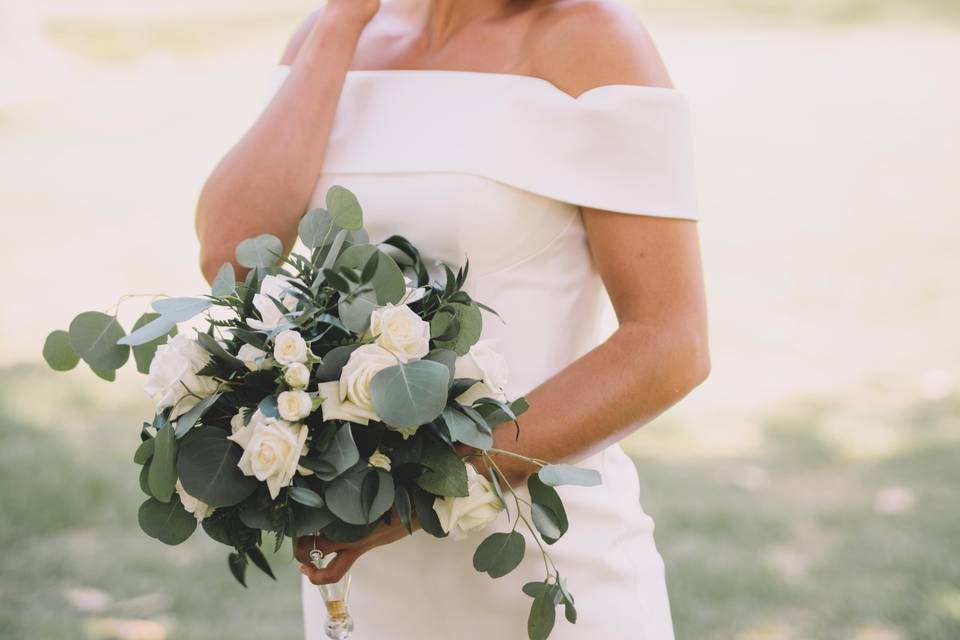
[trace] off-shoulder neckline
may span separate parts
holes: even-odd
[[[443,76],[492,80],[511,80],[541,87],[561,95],[571,100],[579,101],[589,96],[617,90],[625,90],[681,98],[685,95],[674,88],[622,83],[613,83],[593,87],[575,96],[565,91],[549,80],[533,75],[504,72],[494,72],[470,70],[433,69],[420,68],[416,69],[348,69],[347,78],[412,76],[416,77]],[[288,68],[290,65],[280,65]]]

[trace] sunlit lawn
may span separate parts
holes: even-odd
[[[695,457],[684,460],[638,459],[647,510],[658,520],[657,539],[666,559],[678,639],[946,640],[960,636],[960,519],[955,492],[960,480],[960,395],[889,407],[884,415],[850,413],[832,401],[785,408],[765,418],[763,443],[756,455],[723,459]],[[110,393],[76,373],[61,377],[33,366],[0,370],[0,513],[0,574],[0,637],[13,639],[76,640],[80,628],[92,637],[151,638],[149,622],[171,639],[296,638],[300,632],[298,577],[286,545],[272,561],[281,580],[275,585],[264,576],[252,573],[248,591],[236,584],[226,569],[225,548],[200,534],[174,550],[143,536],[136,526],[136,509],[142,498],[131,457],[139,420],[148,409],[129,383]],[[846,427],[864,435],[877,425],[887,438],[887,453],[857,451],[857,440],[831,424],[839,413]],[[140,635],[122,631],[118,621],[140,623]]]

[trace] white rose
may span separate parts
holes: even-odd
[[[398,305],[388,304],[374,310],[371,315],[370,322],[369,334],[375,337],[377,344],[395,355],[404,362],[421,358],[429,352],[430,325],[405,305]]]
[[[367,425],[371,419],[375,420],[379,419],[375,412],[360,408],[350,401],[341,397],[340,381],[331,381],[317,384],[322,400],[321,408],[323,420],[344,420],[360,424]]]
[[[310,376],[310,369],[304,364],[298,362],[288,366],[284,370],[284,380],[289,386],[295,389],[304,389],[309,386]]]
[[[375,467],[383,469],[388,472],[391,471],[391,461],[389,457],[378,450],[374,451],[368,459],[368,463],[371,467]]]
[[[295,421],[308,417],[312,411],[312,400],[309,394],[301,390],[294,390],[281,392],[277,399],[278,412],[283,419],[289,421]]]
[[[175,482],[175,489],[179,496],[181,503],[186,511],[193,514],[198,521],[202,520],[212,514],[215,509],[204,502],[190,495],[186,492],[179,479]]]
[[[253,305],[259,313],[261,319],[251,318],[246,319],[247,324],[255,330],[270,331],[287,322],[284,311],[275,304],[274,299],[280,302],[282,307],[288,312],[294,311],[298,303],[298,297],[293,293],[294,289],[289,284],[291,279],[285,276],[277,276],[269,275],[264,277],[258,293],[254,295]]]
[[[157,401],[157,411],[173,406],[170,418],[175,418],[188,411],[202,400],[216,392],[219,385],[213,377],[196,375],[209,361],[210,355],[197,342],[182,335],[176,335],[158,347],[149,368],[148,378],[143,390]]]
[[[305,363],[308,358],[308,346],[300,334],[293,330],[284,330],[275,337],[273,354],[276,361],[282,365],[288,365],[296,363]]]
[[[376,344],[368,344],[359,347],[352,352],[340,375],[339,386],[341,400],[348,400],[360,409],[371,413],[371,419],[379,419],[375,412],[369,390],[370,382],[375,375],[384,369],[397,364],[397,358],[388,351]]]
[[[231,431],[234,434],[244,427],[245,425],[244,409],[241,409],[238,413],[233,416],[230,421]]]
[[[462,540],[474,531],[486,528],[498,515],[503,510],[503,505],[488,479],[479,474],[471,464],[466,463],[469,495],[465,497],[448,497],[438,498],[434,501],[433,508],[439,519],[442,529],[455,540]]]
[[[238,466],[244,474],[254,476],[259,480],[267,483],[271,498],[276,499],[281,489],[290,485],[298,467],[300,457],[306,453],[306,439],[309,431],[305,425],[289,423],[278,419],[265,417],[258,411],[252,417],[250,423],[229,438],[245,449]]]
[[[266,351],[260,349],[249,344],[243,344],[238,351],[237,356],[250,371],[255,371],[264,370],[272,368],[273,364]]]
[[[496,341],[490,340],[481,340],[473,345],[467,354],[458,358],[455,364],[455,378],[471,378],[479,381],[455,399],[463,405],[470,405],[479,398],[488,397],[503,401],[507,400],[504,388],[507,383],[507,366],[506,359],[492,348]]]

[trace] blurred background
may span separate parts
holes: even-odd
[[[960,81],[960,3],[954,0],[640,0],[630,3],[648,24],[693,112],[703,215],[702,230],[712,317],[714,371],[707,385],[623,445],[635,457],[667,567],[678,640],[945,640],[960,638],[960,372],[957,309],[960,302]],[[81,368],[67,374],[48,373],[39,357],[44,336],[84,309],[110,309],[120,293],[194,294],[203,291],[192,227],[194,201],[207,172],[256,114],[268,88],[270,71],[291,31],[316,3],[299,0],[138,0],[0,0],[0,267],[0,610],[0,639],[139,639],[302,638],[296,568],[286,547],[274,560],[281,585],[254,574],[247,593],[228,575],[225,548],[199,535],[175,550],[144,537],[137,527],[137,467],[130,463],[140,422],[152,410],[132,372],[107,386]],[[120,309],[126,319],[144,311],[145,300],[129,300]]]

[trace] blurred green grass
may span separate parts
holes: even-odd
[[[646,509],[657,520],[657,541],[665,558],[678,639],[944,640],[960,637],[960,512],[955,508],[960,472],[960,395],[933,400],[908,403],[890,410],[886,418],[899,443],[884,454],[853,458],[829,425],[839,412],[846,414],[848,426],[873,420],[870,414],[851,414],[840,398],[788,405],[764,418],[763,445],[750,457],[666,459],[638,456]],[[1,575],[0,637],[12,639],[77,639],[79,629],[88,629],[87,637],[139,637],[92,633],[95,622],[120,618],[159,623],[171,639],[270,638],[300,638],[299,579],[287,545],[272,559],[279,585],[254,571],[247,593],[226,572],[225,548],[199,534],[179,548],[169,548],[140,534],[135,515],[141,497],[132,458],[139,420],[151,410],[129,382],[113,388],[90,382],[84,371],[60,376],[32,364],[0,369],[0,514]],[[108,596],[92,611],[78,609],[76,591],[93,589]]]

